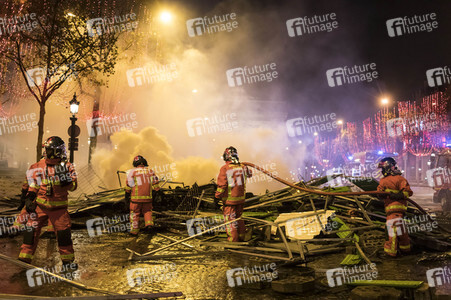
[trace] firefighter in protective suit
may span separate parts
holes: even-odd
[[[384,250],[387,255],[394,257],[398,254],[398,251],[402,253],[407,253],[411,251],[410,239],[403,218],[407,210],[407,197],[414,195],[407,180],[403,177],[401,172],[396,166],[396,162],[392,157],[387,157],[380,160],[378,167],[382,169],[383,178],[381,179],[377,188],[378,191],[389,192],[390,196],[383,196],[384,203],[387,219],[386,223],[389,237],[384,246]]]
[[[223,158],[226,164],[221,167],[217,181],[217,189],[215,193],[215,204],[218,208],[221,199],[223,204],[223,211],[225,222],[228,222],[241,217],[244,207],[246,188],[246,179],[252,177],[252,171],[246,166],[240,164],[237,149],[231,146],[226,148],[223,154]],[[228,237],[228,241],[237,242],[244,240],[244,238],[246,231],[244,220],[240,220],[229,224],[226,227]]]
[[[35,252],[38,244],[41,228],[49,222],[53,225],[57,239],[60,257],[64,265],[74,262],[74,251],[71,236],[71,220],[67,209],[68,205],[68,191],[74,191],[77,187],[77,182],[76,173],[73,165],[65,160],[66,156],[65,144],[61,137],[53,136],[44,141],[45,153],[45,159],[41,160],[35,164],[31,166],[27,172],[27,177],[29,186],[25,201],[25,205],[26,211],[30,214],[30,218],[27,223],[27,229],[24,234],[23,244],[19,255],[19,259],[28,263],[32,261]]]
[[[146,229],[149,230],[154,225],[152,217],[152,191],[159,191],[159,183],[158,178],[155,174],[154,171],[148,168],[148,164],[145,158],[139,155],[134,158],[133,163],[134,169],[128,171],[127,178],[127,184],[125,188],[125,199],[126,205],[130,207],[130,217],[131,227],[130,234],[136,236],[139,231],[139,220],[141,215],[143,215]]]

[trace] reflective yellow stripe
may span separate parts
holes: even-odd
[[[399,245],[399,248],[402,249],[409,249],[412,247],[410,245],[402,246],[404,245]]]
[[[384,247],[384,251],[388,253],[396,254],[397,253],[396,249],[395,251],[385,248]]]
[[[68,205],[68,201],[67,200],[63,201],[46,201],[45,199],[37,198],[36,201],[37,202],[47,207],[52,207]]]
[[[216,191],[216,192],[223,193],[224,191],[224,189],[218,187]]]
[[[152,199],[152,196],[131,196],[131,199]]]
[[[40,186],[34,183],[32,183],[29,185],[31,188],[38,189],[40,188]]]
[[[74,191],[76,187],[76,184],[73,180],[72,184],[72,188],[71,186],[70,191]]]
[[[384,190],[387,192],[399,193],[402,191],[397,190],[388,189],[388,188]],[[409,197],[409,193],[407,191],[403,191],[402,192],[404,196],[408,198]]]
[[[31,254],[21,252],[19,255],[19,258],[26,258],[33,259],[33,255]]]
[[[60,254],[60,258],[63,260],[74,260],[74,254],[68,254],[64,255]]]
[[[125,189],[123,190],[129,191],[133,188],[127,186],[123,188]]]
[[[153,225],[154,224],[153,221],[145,221],[145,225],[150,225],[148,224]]]
[[[390,253],[396,253],[396,237],[397,239],[396,233],[396,229],[393,225],[390,229],[394,230],[393,231],[393,237],[392,235],[391,240]]]
[[[245,196],[241,196],[233,197],[230,196],[225,199],[227,200],[233,200],[231,201],[240,200],[244,200],[245,198]]]
[[[399,210],[397,209],[407,210],[407,206],[403,205],[390,205],[386,207],[385,206],[385,210],[386,212],[392,210]]]

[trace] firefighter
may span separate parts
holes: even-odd
[[[223,158],[226,164],[221,167],[217,181],[217,189],[215,193],[215,198],[214,202],[217,208],[220,200],[223,204],[223,211],[225,223],[238,218],[242,216],[245,201],[246,187],[245,188],[246,179],[252,176],[251,170],[246,166],[240,164],[237,149],[231,146],[226,148],[223,154]],[[235,242],[243,241],[246,232],[244,220],[239,220],[226,226],[228,241]]]
[[[29,186],[25,201],[25,205],[26,211],[30,214],[30,218],[27,223],[27,229],[24,234],[24,239],[18,259],[28,263],[31,263],[39,241],[39,238],[42,227],[49,221],[54,227],[59,249],[60,257],[64,265],[73,263],[75,257],[71,235],[71,220],[67,209],[68,205],[68,191],[74,191],[77,187],[77,181],[75,169],[72,164],[66,161],[66,156],[65,143],[60,137],[52,136],[46,140],[44,144],[45,152],[45,159],[41,160],[37,163],[31,166],[27,173]]]
[[[382,169],[383,178],[381,179],[377,188],[378,191],[389,192],[390,196],[383,196],[384,203],[387,219],[386,223],[389,237],[384,246],[384,250],[387,255],[394,257],[398,254],[398,249],[400,253],[409,253],[411,248],[409,236],[403,218],[407,210],[407,197],[414,195],[407,180],[403,177],[401,172],[396,166],[396,161],[390,157],[385,157],[379,163],[378,168]]]
[[[155,174],[154,171],[149,168],[146,159],[140,155],[139,155],[134,158],[133,163],[134,169],[128,171],[127,178],[127,184],[125,188],[125,199],[126,205],[130,207],[130,217],[131,227],[130,234],[136,236],[139,231],[139,219],[142,214],[144,217],[144,224],[147,231],[151,229],[154,224],[152,217],[152,191],[159,191],[159,183],[158,178]]]

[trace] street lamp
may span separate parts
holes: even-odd
[[[387,105],[389,103],[389,99],[387,98],[382,98],[381,101],[382,106],[383,105]]]
[[[75,116],[78,112],[80,102],[76,100],[76,93],[74,93],[74,95],[73,99],[69,102],[70,106],[70,111],[73,117],[75,117]]]
[[[78,150],[78,137],[80,133],[80,129],[76,124],[77,119],[75,116],[78,112],[80,102],[78,100],[77,102],[76,93],[74,93],[73,99],[69,102],[70,108],[70,112],[72,115],[71,119],[70,117],[71,122],[71,126],[68,128],[68,132],[70,136],[69,141],[70,159],[70,163],[74,163],[74,151]]]

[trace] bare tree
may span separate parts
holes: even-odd
[[[91,78],[96,84],[103,84],[95,81],[96,74],[101,73],[107,76],[113,73],[118,54],[117,42],[121,31],[110,30],[95,31],[89,21],[95,18],[113,17],[121,13],[130,13],[130,8],[114,8],[113,1],[85,0],[74,1],[68,0],[38,0],[28,1],[6,0],[5,4],[0,10],[0,14],[7,17],[6,23],[10,25],[3,26],[0,38],[0,68],[11,62],[15,64],[28,91],[39,105],[38,136],[36,146],[36,159],[41,156],[47,100],[70,78]],[[35,69],[34,74],[30,74],[30,69]]]

